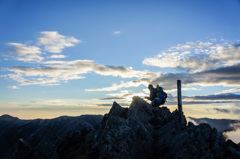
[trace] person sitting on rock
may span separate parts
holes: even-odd
[[[160,88],[158,84],[156,89],[155,89],[152,84],[149,84],[148,88],[150,92],[150,97],[144,97],[147,99],[152,101],[152,106],[157,107],[164,104],[166,101],[167,95],[163,90],[161,86]]]

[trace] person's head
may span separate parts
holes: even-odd
[[[149,84],[148,89],[151,90],[153,89],[153,85],[151,84]]]

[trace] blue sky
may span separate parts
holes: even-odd
[[[181,78],[183,86],[183,108],[186,116],[199,117],[240,119],[240,46],[240,2],[236,0],[214,0],[210,1],[204,0],[163,1],[159,0],[115,0],[109,1],[105,0],[99,1],[92,0],[68,1],[59,1],[1,0],[0,5],[0,62],[1,66],[0,77],[0,115],[7,114],[27,119],[38,118],[52,118],[62,115],[103,114],[108,112],[114,100],[124,106],[128,106],[133,96],[137,95],[143,97],[148,95],[147,85],[151,83],[155,85],[160,84],[169,95],[166,105],[171,110],[176,109],[176,80]]]

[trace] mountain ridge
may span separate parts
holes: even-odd
[[[38,147],[39,143],[44,142],[45,139],[51,144],[56,142],[54,138],[61,138],[69,133],[80,132],[82,128],[89,127],[93,128],[97,124],[99,124],[102,118],[102,115],[84,115],[75,117],[63,116],[52,119],[43,119],[25,120],[10,116],[11,115],[4,115],[0,117],[0,158],[10,158],[12,149],[16,143],[26,142],[33,147]],[[55,151],[54,148],[50,148],[49,150]]]
[[[185,117],[182,113],[183,118],[180,122],[178,109],[172,112],[166,107],[153,107],[148,103],[139,97],[134,97],[129,108],[121,107],[118,103],[114,102],[109,112],[103,116],[85,116],[77,118],[72,118],[64,117],[51,120],[44,120],[38,119],[34,120],[35,124],[31,129],[27,127],[27,131],[34,130],[35,133],[29,133],[24,136],[17,139],[15,144],[8,155],[5,155],[5,158],[17,158],[21,159],[34,158],[38,159],[42,158],[61,159],[86,158],[94,159],[101,158],[111,158],[128,159],[137,158],[141,159],[150,158],[156,159],[161,158],[230,158],[240,158],[240,144],[235,143],[230,140],[226,141],[222,134],[218,132],[216,128],[212,128],[209,124],[205,123],[195,125],[191,122],[187,122]],[[25,127],[22,124],[19,128],[26,131]],[[39,128],[39,124],[42,124],[45,129]],[[31,121],[24,121],[30,125]],[[52,120],[54,124],[48,123]],[[48,132],[54,132],[54,135]],[[20,119],[15,121],[21,121]]]

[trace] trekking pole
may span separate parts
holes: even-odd
[[[184,124],[182,123],[183,121],[183,117],[182,106],[182,102],[181,87],[181,80],[177,80],[177,86],[178,100],[178,107],[180,124]]]

